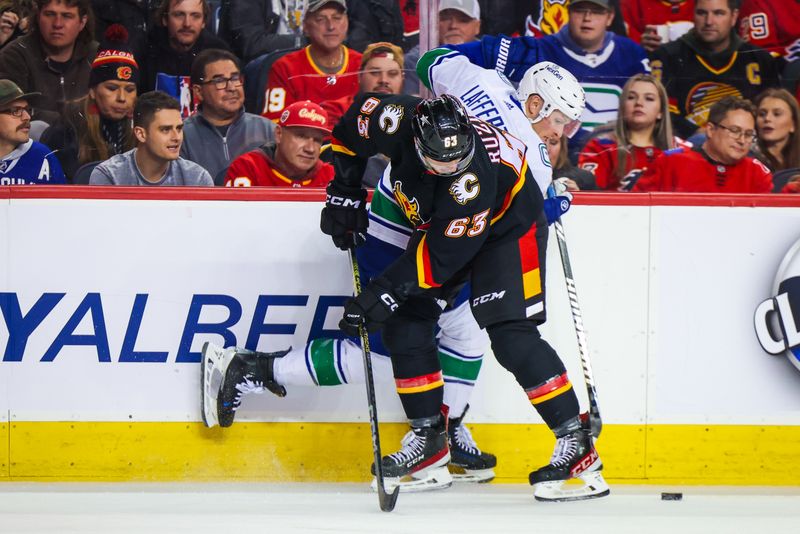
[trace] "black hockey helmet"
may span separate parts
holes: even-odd
[[[455,97],[446,94],[437,98],[421,101],[416,107],[412,121],[412,126],[416,151],[423,165],[434,174],[451,175],[462,171],[470,164],[474,151],[474,134],[465,108]],[[458,161],[457,165],[447,164]],[[435,165],[443,162],[447,165]]]

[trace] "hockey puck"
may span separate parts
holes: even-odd
[[[679,492],[678,493],[674,493],[662,492],[661,495],[661,500],[668,501],[681,501],[683,496],[683,494]]]

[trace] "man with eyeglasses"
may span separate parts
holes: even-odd
[[[675,192],[737,193],[769,193],[773,190],[772,176],[769,170],[758,160],[747,155],[756,137],[755,123],[756,109],[750,101],[735,97],[725,97],[710,108],[704,129],[707,139],[701,146],[693,149],[678,148],[665,152],[654,161],[632,188],[634,192],[662,191]]]
[[[29,184],[65,184],[66,180],[58,159],[48,147],[29,138],[33,110],[29,103],[30,98],[39,96],[39,93],[25,93],[12,81],[4,79],[0,81],[0,185]]]
[[[203,166],[214,177],[216,185],[222,185],[225,172],[230,162],[239,156],[262,145],[275,142],[275,124],[268,119],[244,111],[244,89],[240,63],[237,57],[225,50],[207,49],[200,53],[193,62],[191,76],[194,98],[199,104],[198,113],[186,119],[184,126],[184,140],[181,150],[181,156]]]
[[[228,45],[205,27],[210,18],[210,10],[206,0],[163,0],[156,14],[155,18],[159,26],[155,27],[148,39],[148,46],[146,57],[138,63],[143,67],[139,93],[155,90],[159,90],[170,94],[181,103],[181,112],[184,119],[194,112],[197,102],[193,101],[190,86],[190,75],[193,61],[200,52],[208,48],[229,49]]]

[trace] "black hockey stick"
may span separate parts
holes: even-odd
[[[602,429],[602,421],[597,400],[597,395],[592,368],[590,363],[588,346],[584,329],[583,322],[566,241],[563,224],[559,218],[554,224],[555,231],[560,253],[570,305],[574,327],[576,332],[578,346],[589,402],[589,423],[592,436],[598,438]]]
[[[386,512],[390,512],[394,509],[399,493],[399,486],[395,487],[393,493],[389,494],[385,490],[383,471],[381,462],[382,458],[380,444],[376,399],[368,335],[363,322],[358,328],[361,341],[363,360],[365,371],[365,381],[369,411],[375,470],[380,509]],[[360,294],[362,290],[359,269],[353,249],[349,249],[348,253],[351,261],[356,297]]]

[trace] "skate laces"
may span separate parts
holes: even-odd
[[[420,455],[423,451],[426,441],[426,437],[417,435],[412,429],[403,438],[401,442],[401,449],[398,451],[389,455],[389,457],[399,462],[404,463],[413,458]]]
[[[472,455],[479,456],[481,452],[471,434],[470,430],[464,424],[460,424],[453,430],[454,440],[457,446],[462,450],[467,452]]]
[[[245,376],[242,382],[238,383],[235,387],[238,392],[234,400],[233,407],[234,411],[240,407],[243,396],[250,393],[261,393],[267,390],[266,389],[262,381],[253,381],[249,376]]]
[[[578,441],[574,434],[569,434],[557,439],[556,446],[550,461],[550,464],[554,466],[559,467],[567,465],[571,462],[572,458],[577,451],[578,445]]]

